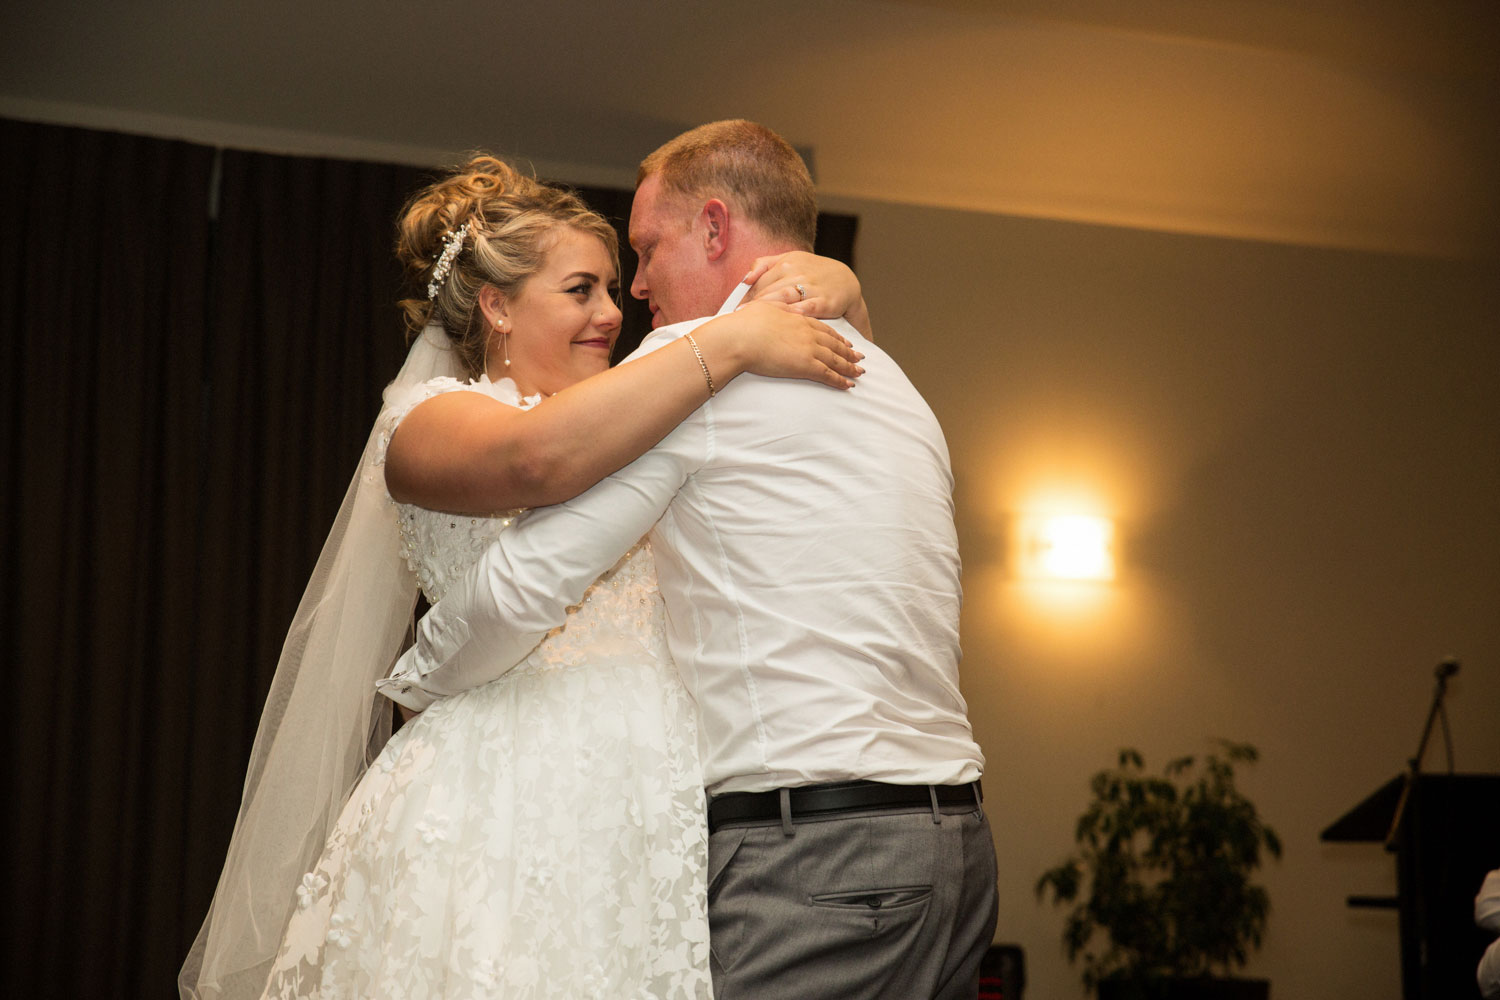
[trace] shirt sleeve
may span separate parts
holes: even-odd
[[[1487,874],[1475,899],[1475,921],[1478,926],[1494,933],[1500,933],[1500,869],[1496,869]]]
[[[420,711],[440,698],[476,687],[500,677],[531,652],[550,630],[565,622],[568,608],[578,603],[590,585],[612,566],[654,526],[691,473],[703,465],[706,417],[700,411],[639,459],[564,504],[534,510],[498,538],[472,568],[462,575],[418,623],[414,643],[377,687],[387,698]]]
[[[1500,932],[1500,868],[1488,873],[1475,900],[1475,920],[1480,927],[1493,932]],[[1488,1000],[1500,1000],[1500,939],[1491,943],[1483,955],[1476,971],[1476,978],[1481,996]]]

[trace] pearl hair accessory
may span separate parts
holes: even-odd
[[[464,223],[458,230],[446,232],[442,251],[434,266],[431,279],[428,285],[428,300],[434,299],[442,283],[450,273],[453,262],[462,248],[470,228],[468,223]]]

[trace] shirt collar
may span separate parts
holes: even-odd
[[[745,283],[740,283],[731,293],[715,315],[720,316],[732,311],[738,307],[748,293],[751,286]]]
[[[655,329],[644,337],[636,353],[648,352],[691,331],[709,319],[724,315],[733,311],[742,303],[751,286],[742,282],[731,293],[713,317],[704,317],[675,323]]]

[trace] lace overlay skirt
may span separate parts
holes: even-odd
[[[354,790],[318,864],[298,889],[298,905],[266,990],[267,997],[362,998],[701,998],[710,996],[705,888],[706,838],[694,708],[660,642],[598,641],[609,629],[573,629],[569,625],[501,680],[438,703],[400,729]],[[572,630],[583,644],[567,642]]]

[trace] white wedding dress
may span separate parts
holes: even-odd
[[[437,703],[400,729],[354,788],[315,868],[303,878],[292,919],[266,989],[266,997],[379,1000],[486,998],[702,998],[711,996],[705,892],[706,836],[694,706],[668,655],[651,551],[643,542],[596,582],[580,605],[525,660],[495,682]],[[399,508],[406,557],[433,602],[514,519],[453,516],[404,505]],[[447,377],[416,386],[385,415],[380,447],[411,407],[440,391],[480,391],[511,405],[526,406],[509,380],[463,384]]]

